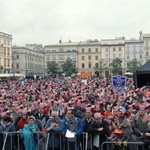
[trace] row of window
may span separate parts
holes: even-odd
[[[10,46],[10,41],[5,39],[1,39],[1,43],[3,43],[5,45]]]
[[[54,55],[50,55],[52,56],[48,55],[46,59],[49,60],[57,60],[55,59],[62,60],[66,60],[66,58],[69,58],[73,60],[76,60],[76,56],[74,55],[56,55],[58,56]]]
[[[127,55],[127,59],[134,58],[138,58],[137,54],[132,54],[134,55]],[[143,57],[141,53],[139,56],[139,59],[142,59]]]
[[[2,54],[6,56],[10,56],[10,48],[7,48],[5,47],[0,49],[0,54]]]
[[[92,66],[92,63],[87,63],[89,64],[85,63],[87,64],[83,63],[82,62],[81,67],[82,69],[86,68],[93,69],[94,67],[98,68],[99,67],[99,63],[95,63],[95,66]],[[105,67],[109,66],[108,65],[108,63],[105,63]]]
[[[33,61],[43,63],[44,62],[44,58],[40,57],[33,56],[29,55],[25,55],[25,60]],[[19,59],[19,58],[18,57],[18,59]]]
[[[42,65],[34,64],[30,63],[26,63],[25,65],[25,69],[43,69],[45,67]]]
[[[90,55],[88,55],[88,60],[92,60],[92,56]],[[109,54],[105,54],[105,58],[109,58],[110,57]],[[95,60],[99,60],[99,56],[96,55],[95,58]],[[81,56],[81,60],[85,61],[83,60],[85,60],[85,56]],[[114,58],[117,58],[117,55],[115,54],[114,53],[112,57]],[[118,57],[121,58],[122,58],[122,54],[119,54]]]

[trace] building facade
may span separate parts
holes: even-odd
[[[6,33],[0,32],[0,73],[10,73],[12,69],[11,62],[12,45],[12,35]]]
[[[124,59],[125,57],[125,62],[124,67],[125,65],[125,71],[127,72],[128,70],[127,63],[133,60],[133,59],[137,59],[140,63],[140,64],[144,64],[145,60],[144,56],[143,41],[144,40],[138,39],[133,39],[133,38],[129,40],[125,40],[125,52]]]
[[[94,73],[95,72],[95,68],[98,68],[99,66],[99,60],[101,60],[101,44],[97,39],[95,40],[89,40],[82,42],[80,42],[78,50],[78,71],[79,73],[84,72],[90,72]]]
[[[146,63],[149,59],[150,61],[150,34],[145,33],[144,35],[140,30],[140,38],[143,42],[143,46],[144,56],[144,63]]]
[[[13,69],[13,73],[20,73],[24,75],[25,76],[36,75],[40,76],[44,74],[42,73],[45,73],[44,58],[44,49],[39,50],[38,48],[38,51],[35,47],[34,49],[32,48],[31,49],[26,47],[13,46],[12,49],[12,61]],[[29,46],[33,47],[31,45]]]
[[[45,67],[46,67],[45,69],[47,70],[48,63],[54,61],[58,64],[60,68],[62,64],[64,64],[68,57],[69,58],[73,61],[73,62],[78,69],[78,67],[77,58],[79,42],[71,42],[71,41],[63,43],[60,40],[59,43],[51,45],[47,45],[44,47],[45,51]]]
[[[101,42],[101,47],[102,53],[101,57],[102,55],[101,59],[103,59],[105,64],[105,76],[110,76],[112,75],[112,71],[111,64],[114,59],[119,58],[121,61],[122,59],[122,66],[123,70],[121,71],[123,74],[124,70],[124,67],[125,69],[124,64],[125,60],[124,59],[124,45],[125,41],[124,37],[118,37],[120,38],[110,39],[102,39]]]

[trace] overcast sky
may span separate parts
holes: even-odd
[[[88,39],[99,39],[113,38],[117,37],[124,36],[128,39],[133,37],[138,38],[139,36],[139,31],[143,31],[143,33],[150,33],[150,0],[0,0],[0,31],[11,34],[13,37],[13,45],[15,44],[19,46],[36,43],[45,45],[58,43],[60,38],[63,42],[68,42],[69,40],[77,42],[80,41],[84,41]]]

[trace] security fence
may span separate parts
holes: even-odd
[[[0,150],[46,150],[56,150],[54,149],[61,150],[92,150],[93,148],[93,146],[95,146],[100,150],[110,150],[112,145],[116,144],[116,142],[111,142],[107,141],[107,136],[103,134],[89,134],[86,132],[85,132],[80,136],[78,136],[78,135],[73,138],[66,138],[63,134],[55,132],[48,132],[50,133],[44,132],[35,132],[31,135],[29,135],[23,136],[23,133],[17,132],[2,132],[4,133],[0,133]],[[127,142],[127,145],[138,145],[139,148],[140,146],[140,150],[144,150],[144,143],[142,142]]]

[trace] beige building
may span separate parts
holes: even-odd
[[[84,42],[80,42],[78,50],[78,71],[79,73],[84,72],[92,72],[94,75],[95,70],[94,67],[99,67],[98,64],[99,66],[99,61],[101,58],[101,44],[97,39],[95,40],[88,40]]]
[[[0,73],[7,73],[11,72],[11,67],[12,69],[11,62],[11,58],[12,42],[12,35],[1,32],[0,33]]]
[[[150,34],[146,33],[148,34],[143,34],[140,30],[140,40],[144,41],[143,42],[143,46],[144,58],[144,63],[146,63],[149,59],[150,61]]]
[[[12,48],[12,57],[13,73],[20,73],[26,76],[33,75],[43,75],[44,72],[45,74],[44,57],[44,49],[41,45],[33,44],[28,44],[24,47],[14,46]],[[37,47],[39,48],[36,48]]]
[[[111,64],[113,60],[113,59],[118,58],[122,60],[122,68],[123,68],[122,72],[124,72],[124,57],[125,57],[124,53],[125,55],[124,50],[124,44],[125,42],[124,37],[119,37],[121,38],[109,39],[102,39],[101,42],[101,50],[102,52],[101,57],[102,55],[101,59],[103,59],[106,67],[105,74],[107,76],[112,75],[112,71],[110,63]]]
[[[62,43],[60,39],[59,43],[51,45],[47,45],[44,47],[45,51],[45,66],[47,70],[47,66],[49,62],[54,61],[61,67],[61,65],[65,62],[67,58],[70,58],[78,69],[77,58],[77,56],[79,44],[79,42],[70,42],[72,41]]]

